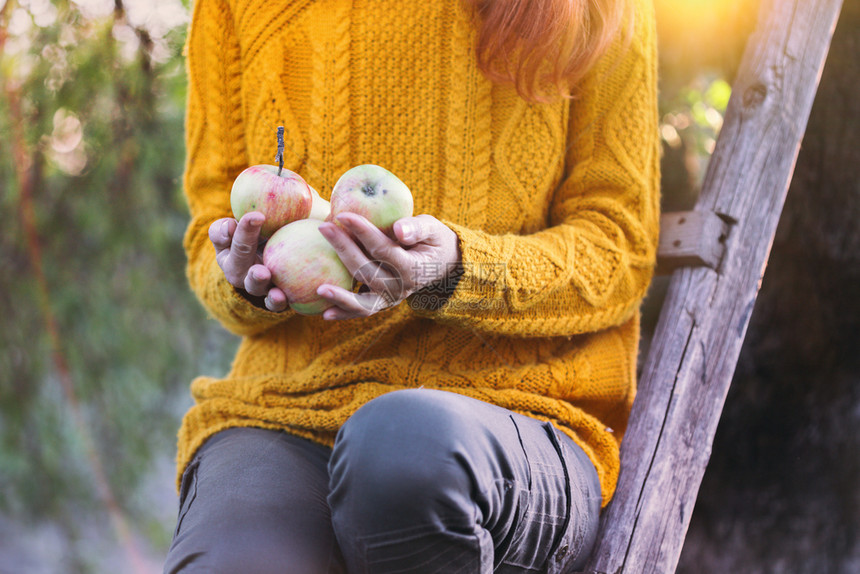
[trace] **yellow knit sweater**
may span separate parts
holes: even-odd
[[[189,88],[185,188],[192,216],[185,240],[190,284],[211,315],[243,339],[229,374],[223,379],[200,377],[191,384],[195,404],[185,416],[178,439],[178,472],[211,434],[234,425],[280,429],[330,445],[339,427],[360,405],[388,391],[422,386],[462,393],[553,423],[584,448],[598,469],[605,503],[612,497],[619,469],[618,449],[634,394],[640,306],[653,273],[659,221],[659,145],[657,129],[655,35],[652,0],[635,0],[636,28],[627,48],[619,41],[579,87],[578,98],[545,104],[527,104],[511,87],[491,84],[476,67],[473,29],[460,0],[290,0],[196,0],[188,43]],[[373,162],[392,170],[412,189],[416,212],[435,215],[458,234],[464,273],[448,299],[429,307],[421,297],[365,319],[329,322],[288,311],[277,315],[252,305],[225,281],[206,231],[213,220],[231,215],[229,197],[233,178],[248,165],[274,162],[276,127],[285,125],[285,167],[298,172],[327,199],[338,176],[354,165]]]

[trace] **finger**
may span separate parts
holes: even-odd
[[[229,257],[230,257],[230,248],[233,234],[237,226],[236,220],[231,218],[224,218],[214,221],[209,230],[209,236],[216,250],[216,261],[221,268],[230,283],[235,286],[239,286],[237,279],[231,272]]]
[[[327,224],[320,227],[321,232],[332,244],[341,260],[355,279],[364,284],[371,290],[387,299],[401,299],[405,290],[404,268],[398,268],[393,264],[380,259],[369,259],[367,255],[355,241],[351,235],[336,225]],[[389,238],[384,239],[392,243]],[[400,248],[394,244],[396,250]]]
[[[250,212],[241,218],[234,232],[230,246],[230,252],[231,266],[238,272],[243,274],[256,262],[257,252],[257,247],[259,240],[260,228],[265,218],[263,214],[259,212]]]
[[[367,316],[368,315],[359,314],[345,310],[338,307],[334,306],[325,310],[322,316],[323,319],[328,321],[354,319]]]
[[[393,225],[393,230],[396,238],[401,244],[409,246],[421,243],[427,243],[431,245],[439,245],[440,241],[440,235],[441,227],[445,226],[434,217],[426,214],[422,214],[417,216],[402,218],[396,221]]]
[[[268,292],[265,298],[265,305],[267,309],[273,312],[280,312],[285,311],[288,307],[288,302],[285,293],[280,289],[276,287],[272,287]]]
[[[244,279],[244,288],[250,294],[256,296],[266,296],[271,286],[271,273],[268,268],[261,264],[255,264],[250,267]]]
[[[326,285],[321,285],[317,290],[317,294],[333,306],[325,310],[322,316],[324,320],[339,320],[370,315],[362,305],[359,305],[356,298],[358,295],[336,286]]]
[[[356,240],[372,258],[385,262],[394,267],[406,267],[411,261],[400,245],[389,237],[365,218],[356,214],[346,212],[338,215],[337,220]]]
[[[232,218],[222,218],[213,222],[209,228],[209,237],[215,248],[219,252],[229,248],[233,233],[236,227],[236,220]]]
[[[323,319],[332,320],[367,317],[392,305],[376,293],[368,292],[360,295],[332,285],[321,285],[317,290],[317,294],[322,297],[334,306],[323,313]]]
[[[362,250],[350,234],[340,227],[330,222],[322,223],[318,228],[320,232],[334,248],[339,258],[353,276],[364,266],[366,266],[370,261],[368,257]]]

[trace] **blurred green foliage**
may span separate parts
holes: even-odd
[[[61,519],[73,526],[72,514],[88,508],[103,513],[104,495],[98,491],[97,466],[101,465],[122,511],[139,524],[149,520],[147,504],[133,494],[157,454],[173,453],[180,415],[189,404],[187,385],[196,374],[224,372],[236,342],[205,317],[185,284],[182,238],[188,215],[181,191],[185,89],[183,48],[188,6],[180,2],[136,3],[139,16],[121,2],[7,1],[2,7],[0,67],[3,95],[0,99],[0,208],[4,214],[0,239],[0,314],[0,512],[22,520]],[[153,528],[156,546],[163,546],[170,532]],[[32,209],[34,234],[27,235],[28,204]],[[72,392],[63,392],[63,382],[71,382]],[[52,320],[58,337],[49,337]]]
[[[660,131],[664,146],[664,171],[669,175],[664,186],[664,198],[671,208],[690,208],[702,185],[709,157],[713,154],[731,93],[731,86],[718,71],[704,71],[681,85],[664,93],[660,100],[660,110],[661,114]],[[680,207],[672,202],[682,201],[686,204]]]

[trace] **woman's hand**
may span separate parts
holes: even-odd
[[[365,317],[398,304],[415,291],[445,278],[459,262],[461,257],[456,233],[437,219],[427,214],[399,219],[393,226],[395,241],[363,217],[352,213],[341,213],[336,217],[342,228],[333,223],[325,223],[319,228],[355,279],[365,285],[365,290],[357,294],[333,285],[321,285],[316,292],[335,306],[322,314],[326,320]]]
[[[275,312],[283,311],[288,307],[287,299],[283,291],[273,285],[270,271],[262,263],[262,259],[258,251],[260,228],[265,218],[261,212],[251,212],[244,215],[238,222],[232,218],[218,219],[209,226],[209,237],[216,251],[216,259],[228,282],[242,292],[257,298],[264,298],[262,302],[268,310]]]

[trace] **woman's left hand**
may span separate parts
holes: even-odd
[[[346,212],[338,215],[336,219],[342,227],[330,222],[322,224],[318,229],[334,248],[341,260],[356,280],[366,287],[357,294],[333,285],[323,284],[317,290],[317,294],[335,305],[324,312],[323,318],[329,320],[369,316],[381,310],[395,306],[417,290],[446,278],[460,261],[458,238],[455,232],[434,217],[426,214],[399,219],[393,226],[395,241],[360,215]]]

